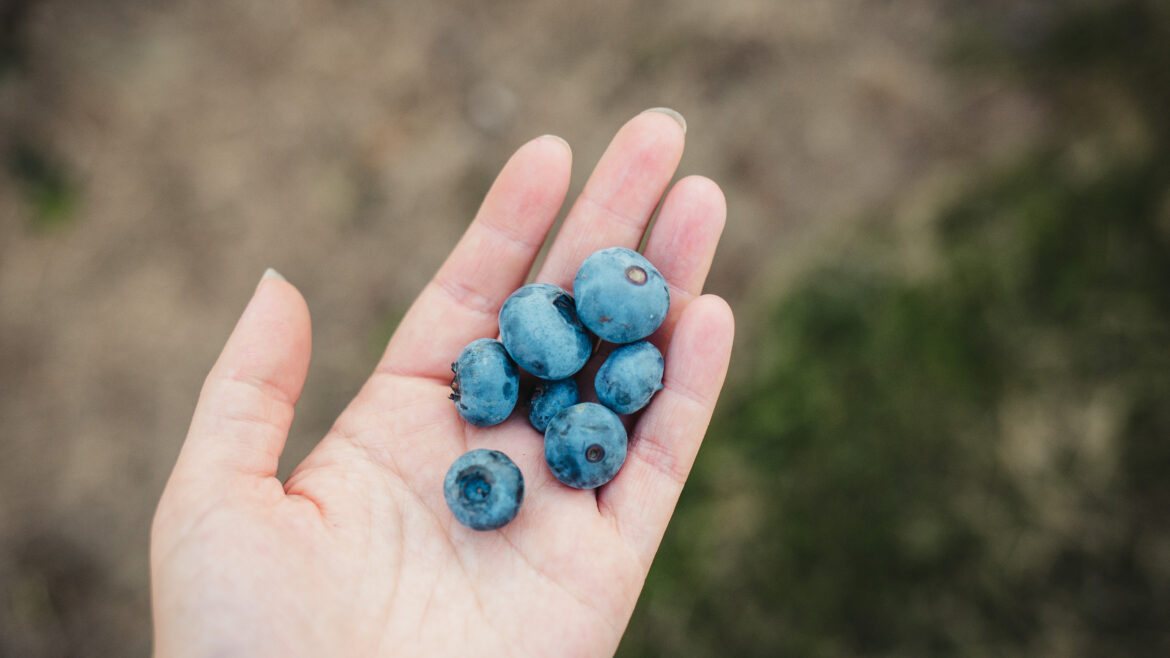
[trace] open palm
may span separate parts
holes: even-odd
[[[700,294],[725,218],[724,198],[715,184],[702,177],[684,178],[662,198],[683,151],[684,128],[665,112],[645,112],[628,122],[614,138],[567,217],[535,279],[570,288],[576,267],[593,250],[610,246],[638,247],[659,201],[662,209],[643,251],[670,282],[671,315],[652,339],[666,355],[664,386],[632,427],[627,462],[613,481],[595,491],[574,490],[555,481],[544,462],[542,438],[519,413],[495,428],[478,428],[461,421],[449,399],[450,363],[468,341],[497,334],[496,315],[505,297],[523,283],[561,207],[568,185],[571,155],[561,140],[545,136],[525,144],[505,165],[463,238],[402,321],[373,374],[324,439],[283,484],[274,476],[310,360],[310,321],[304,300],[292,285],[275,276],[263,279],[204,385],[189,433],[155,516],[151,553],[156,652],[160,655],[451,655],[473,649],[477,655],[604,655],[615,651],[710,419],[727,367],[733,331],[732,313],[721,299]],[[516,520],[498,531],[475,532],[456,523],[443,500],[442,479],[456,457],[475,447],[502,450],[519,465],[527,493]]]

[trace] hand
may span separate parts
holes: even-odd
[[[448,398],[451,360],[473,339],[497,335],[497,312],[505,297],[522,284],[567,194],[571,153],[560,140],[546,136],[527,143],[506,163],[464,236],[403,319],[372,375],[323,440],[283,483],[274,477],[310,359],[310,320],[305,301],[292,285],[277,277],[264,277],[204,385],[185,443],[154,518],[151,552],[156,654],[161,656],[604,655],[615,651],[698,449],[726,374],[733,332],[732,312],[722,299],[700,295],[726,215],[720,188],[704,177],[685,177],[667,195],[644,252],[671,285],[671,313],[653,339],[666,355],[664,386],[632,428],[627,462],[614,480],[594,492],[571,489],[554,480],[543,460],[542,439],[521,412],[494,428],[477,428],[462,421]],[[537,280],[571,288],[573,274],[585,255],[605,246],[637,247],[682,154],[683,127],[663,112],[645,112],[623,126],[601,159],[551,247]],[[518,517],[499,531],[475,532],[456,523],[445,503],[441,482],[455,458],[473,448],[499,449],[512,457],[524,474],[527,492]]]

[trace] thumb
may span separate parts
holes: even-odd
[[[276,271],[270,268],[265,273],[204,384],[175,472],[193,478],[250,476],[263,478],[275,476],[279,460],[306,376],[311,353],[311,332],[309,311],[301,294]]]

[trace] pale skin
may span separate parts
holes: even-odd
[[[602,656],[615,652],[704,435],[727,370],[734,328],[732,313],[723,299],[701,293],[727,215],[723,194],[711,180],[693,175],[669,186],[683,150],[685,128],[669,114],[650,110],[625,123],[604,153],[554,239],[548,235],[569,186],[571,152],[562,141],[546,135],[526,143],[505,164],[466,233],[405,316],[369,379],[309,456],[282,483],[275,474],[310,361],[310,315],[295,286],[277,277],[263,278],[203,386],[186,440],[158,507],[152,531],[151,560],[155,648],[157,656],[448,656]],[[553,240],[535,280],[571,288],[573,275],[585,255],[607,246],[637,247],[659,202],[662,208],[643,252],[670,282],[672,311],[653,339],[665,354],[664,388],[632,423],[627,461],[615,479],[595,491],[579,491],[556,482],[543,461],[542,438],[519,412],[492,429],[463,423],[449,399],[450,363],[470,340],[497,335],[497,311],[507,295],[524,283],[543,242]],[[446,505],[441,481],[455,458],[476,447],[502,450],[516,462],[525,477],[526,495],[517,518],[499,531],[476,532],[456,523]]]

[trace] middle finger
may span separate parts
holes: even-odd
[[[564,222],[537,277],[537,281],[555,284],[571,291],[574,276],[584,257],[601,248],[619,246],[635,249],[641,241],[650,219],[674,173],[683,152],[685,130],[681,117],[669,110],[654,109],[646,111],[627,122],[618,132],[601,158]]]

